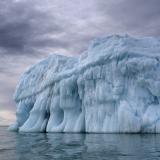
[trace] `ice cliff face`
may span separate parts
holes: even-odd
[[[23,74],[17,87],[15,95],[15,100],[17,104],[17,121],[8,129],[23,132],[89,132],[110,133],[143,132],[160,133],[160,39],[152,38],[135,38],[127,36],[121,36],[115,35],[93,41],[88,50],[79,57],[68,57],[57,55],[53,55],[41,62],[35,65]]]

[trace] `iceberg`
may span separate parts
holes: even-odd
[[[9,127],[9,130],[21,132],[75,132],[98,133],[160,133],[160,39],[152,37],[132,37],[128,35],[123,36],[117,35],[114,35],[94,40],[86,51],[79,56],[70,57],[59,55],[51,55],[44,60],[33,66],[22,75],[16,89],[14,98],[17,105],[17,111],[16,113],[17,119],[15,123]]]

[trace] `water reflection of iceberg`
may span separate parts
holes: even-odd
[[[32,134],[18,134],[17,137],[16,152],[17,158],[21,159],[44,160],[56,159],[63,160],[61,159],[68,160],[75,159],[79,160],[83,159],[86,160],[90,159],[95,160],[100,160],[107,159],[112,160],[112,159],[116,160],[133,159],[139,159],[143,160],[147,157],[151,159],[159,155],[160,148],[159,150],[160,143],[159,141],[160,135],[142,135],[134,134],[132,135],[128,134],[124,135],[120,134],[121,135],[111,134]]]

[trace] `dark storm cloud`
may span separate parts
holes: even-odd
[[[59,45],[59,42],[63,47],[63,43],[60,42],[53,39],[46,38],[48,33],[49,34],[53,34],[55,35],[61,32],[63,27],[58,24],[56,24],[56,20],[52,14],[52,18],[46,11],[41,10],[37,8],[36,9],[37,5],[31,1],[24,1],[16,2],[12,0],[2,0],[0,3],[0,45],[1,49],[6,50],[10,53],[21,53],[25,52],[29,53],[29,51],[32,52],[36,47],[44,45],[44,47],[51,46],[51,44],[55,45]]]
[[[81,36],[81,31],[86,31],[88,28],[83,29],[83,28],[76,29],[79,24],[79,18],[74,19],[74,15],[66,15],[71,6],[65,8],[63,3],[57,6],[54,6],[55,1],[49,1],[45,0],[40,3],[36,0],[30,1],[32,0],[23,0],[19,1],[11,0],[2,0],[0,3],[0,53],[11,54],[28,54],[50,52],[58,51],[66,53],[70,51],[76,54],[80,52],[84,46],[85,42],[92,38],[86,34],[85,36],[83,32]],[[63,12],[63,6],[67,13]],[[61,10],[59,14],[58,10]],[[60,8],[62,4],[62,9]],[[77,10],[75,8],[74,12]],[[74,47],[72,47],[73,45],[74,42]]]

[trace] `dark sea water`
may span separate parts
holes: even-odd
[[[84,160],[160,160],[160,134],[141,134],[143,135],[137,134],[61,134],[57,133],[52,134],[32,133],[22,134],[9,132],[6,127],[0,127],[0,160],[79,160],[83,159]]]

